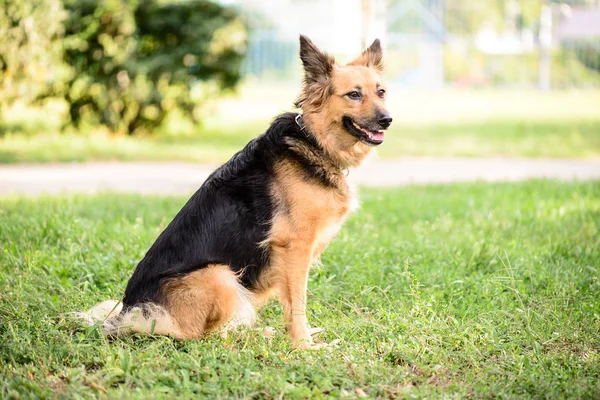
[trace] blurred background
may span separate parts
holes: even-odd
[[[224,161],[249,140],[264,131],[275,114],[291,109],[303,73],[297,56],[299,32],[307,35],[342,63],[350,61],[375,38],[381,38],[385,51],[385,76],[390,86],[389,107],[396,121],[380,152],[381,157],[424,156],[474,156],[596,158],[600,155],[600,0],[219,0],[138,0],[0,0],[0,163],[103,160],[175,160],[213,163]]]
[[[298,32],[304,32],[331,51],[348,58],[356,54],[378,36],[386,46],[387,76],[391,82],[413,87],[442,87],[446,85],[466,87],[490,86],[503,87],[537,87],[542,89],[599,86],[600,80],[600,2],[596,0],[545,1],[541,0],[369,0],[291,1],[272,2],[248,0],[230,3],[239,5],[248,17],[249,33],[248,57],[244,69],[246,74],[263,78],[271,77],[296,79],[299,72],[296,61],[296,40]],[[295,17],[286,20],[286,13]]]

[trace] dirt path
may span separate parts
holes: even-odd
[[[68,164],[10,165],[0,166],[0,195],[17,194],[31,195],[68,193],[93,193],[101,191],[129,192],[148,194],[190,194],[199,187],[216,166],[179,163],[134,163],[108,162],[102,163]],[[406,158],[395,160],[374,160],[359,169],[350,171],[350,177],[353,181],[366,186],[399,186],[411,184],[441,183],[475,181],[516,181],[537,178],[548,178],[564,180],[577,180],[600,179],[600,160],[552,160],[548,159],[470,158]]]

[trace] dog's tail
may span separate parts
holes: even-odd
[[[109,319],[117,317],[121,313],[122,309],[122,303],[118,301],[112,300],[107,300],[100,303],[93,307],[89,310],[85,312],[74,312],[73,314],[85,324],[89,326],[93,326],[99,322],[104,322]]]
[[[130,334],[134,332],[161,335],[167,335],[182,339],[182,335],[171,317],[164,308],[156,304],[148,303],[139,306],[133,307],[123,312],[123,306],[121,302],[113,300],[108,300],[98,304],[85,312],[77,312],[73,314],[84,323],[89,326],[99,325],[103,333],[108,336],[118,336]]]

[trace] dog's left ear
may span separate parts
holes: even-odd
[[[380,73],[383,71],[383,54],[381,44],[379,39],[375,39],[373,43],[358,57],[348,65],[360,65],[375,69]]]
[[[322,82],[328,79],[332,71],[335,61],[333,57],[326,53],[321,51],[309,38],[303,35],[300,35],[300,55],[305,71],[305,79],[307,83],[316,82]]]

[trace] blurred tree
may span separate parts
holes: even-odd
[[[586,67],[589,69],[600,73],[600,41],[590,41],[588,42],[584,42],[579,44],[581,48],[575,50],[576,56],[579,61]]]
[[[28,102],[32,101],[50,80],[59,79],[60,71],[55,61],[60,57],[60,47],[55,39],[61,35],[63,31],[62,21],[66,18],[61,0],[0,0],[0,109],[18,99]]]
[[[194,112],[208,95],[215,96],[219,91],[234,87],[241,77],[241,66],[246,46],[246,27],[233,10],[205,0],[191,0],[168,3],[157,0],[130,1],[126,0],[65,0],[64,5],[69,14],[65,21],[64,62],[71,67],[68,79],[56,83],[44,96],[62,96],[68,101],[71,120],[74,124],[102,124],[114,131],[132,134],[143,130],[149,132],[160,124],[169,112],[178,108],[194,120],[198,115]]]

